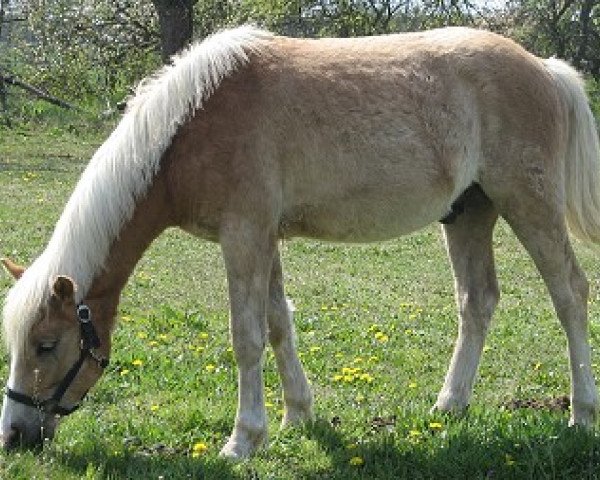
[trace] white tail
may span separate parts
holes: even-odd
[[[569,108],[570,112],[568,138],[565,162],[566,218],[568,226],[572,234],[579,239],[587,243],[600,243],[600,145],[594,117],[589,106],[588,100],[581,77],[574,69],[565,62],[554,58],[543,61],[554,77]]]

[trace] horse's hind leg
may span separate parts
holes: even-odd
[[[571,415],[570,424],[590,425],[594,423],[598,406],[598,396],[592,372],[590,347],[588,337],[587,302],[589,289],[587,279],[578,264],[569,240],[562,212],[549,202],[540,205],[540,201],[528,203],[529,199],[518,199],[518,205],[508,208],[504,216],[533,259],[545,282],[550,293],[557,314],[567,337],[571,372]],[[530,207],[525,211],[524,204]]]
[[[284,293],[282,271],[280,257],[276,252],[272,268],[269,289],[269,303],[267,311],[267,316],[269,331],[269,340],[273,348],[278,369],[283,386],[284,414],[282,422],[282,426],[292,423],[312,418],[312,412],[313,396],[305,374],[298,357],[296,348],[292,312]]]
[[[442,388],[438,396],[434,409],[445,411],[460,411],[468,405],[474,381],[491,318],[499,297],[492,250],[492,234],[498,215],[492,204],[478,187],[469,192],[465,200],[465,210],[452,224],[444,225],[446,245],[455,280],[455,292],[459,315],[459,332],[451,362]]]

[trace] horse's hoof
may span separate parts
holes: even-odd
[[[266,430],[261,429],[253,431],[241,430],[236,429],[220,452],[219,456],[221,457],[230,459],[235,461],[239,461],[250,457],[259,449],[266,446],[267,440]]]
[[[432,414],[447,414],[457,416],[462,416],[468,411],[469,405],[461,402],[447,401],[442,402],[438,400],[432,407],[429,413]]]

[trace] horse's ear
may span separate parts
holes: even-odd
[[[57,276],[54,280],[52,284],[52,296],[58,300],[62,303],[74,303],[74,294],[76,287],[72,279],[66,276]]]
[[[7,271],[12,275],[14,279],[18,280],[23,274],[25,270],[25,267],[20,266],[16,264],[7,258],[2,258],[0,261],[4,266]]]

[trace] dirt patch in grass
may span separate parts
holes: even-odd
[[[568,396],[558,396],[560,397],[555,397],[539,399],[534,398],[528,399],[511,399],[501,405],[508,410],[529,409],[557,411],[563,412],[569,410],[570,406],[570,400]]]

